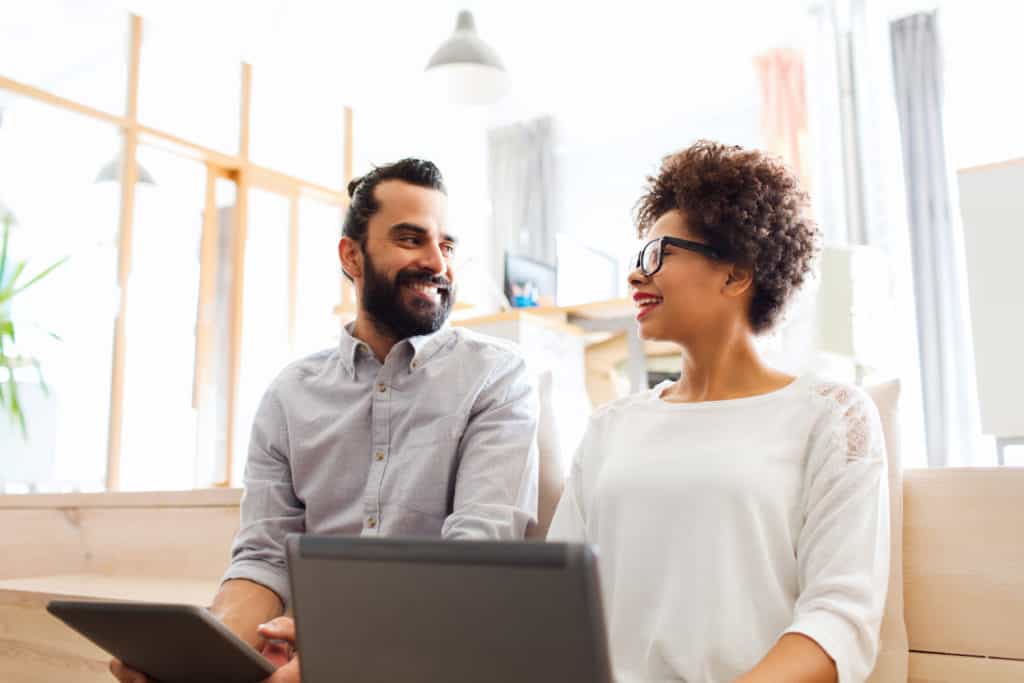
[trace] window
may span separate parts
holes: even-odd
[[[33,0],[29,2],[6,2],[3,7],[3,20],[0,24],[0,76],[10,78],[103,111],[120,115],[125,109],[126,60],[129,25],[123,12],[113,7],[103,7],[97,3],[77,0]],[[0,89],[0,109],[5,109],[5,93]]]
[[[141,147],[138,156],[141,167],[153,178],[153,184],[138,183],[135,195],[131,266],[126,323],[124,418],[121,458],[121,489],[148,490],[190,488],[195,484],[196,414],[192,398],[196,339],[195,335],[200,269],[200,244],[206,185],[206,169],[198,162],[149,147]]]
[[[18,347],[8,351],[28,360],[14,372],[27,418],[30,440],[0,415],[0,491],[100,490],[106,487],[143,490],[238,484],[243,470],[253,414],[269,382],[295,355],[336,344],[339,322],[332,311],[340,299],[342,276],[335,256],[350,150],[343,149],[348,115],[340,103],[293,87],[284,76],[259,79],[260,71],[207,48],[180,32],[90,4],[42,0],[6,11],[0,31],[0,206],[18,219],[10,242],[13,257],[30,259],[30,274],[67,255],[71,259],[4,309],[17,323]],[[251,124],[259,162],[251,161],[239,141]],[[39,362],[51,392],[46,396],[30,362]],[[123,169],[134,169],[135,184],[123,186]],[[242,83],[259,83],[257,97]]]
[[[0,200],[17,219],[9,245],[15,260],[28,259],[31,274],[66,256],[69,260],[49,276],[10,301],[17,334],[17,354],[39,362],[50,392],[46,397],[33,372],[27,370],[16,376],[25,409],[29,439],[25,441],[4,415],[0,415],[0,483],[9,490],[101,489],[105,476],[111,380],[112,332],[117,303],[116,275],[119,202],[117,183],[96,183],[97,173],[121,147],[121,138],[113,127],[23,98],[9,98],[0,130]]]

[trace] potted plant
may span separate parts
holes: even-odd
[[[24,260],[16,261],[9,254],[9,240],[15,217],[0,204],[0,221],[3,231],[0,246],[0,366],[5,372],[0,371],[0,410],[7,413],[11,421],[18,424],[23,438],[27,441],[28,433],[26,421],[19,395],[15,374],[17,368],[34,367],[38,376],[41,390],[48,393],[40,365],[37,359],[20,354],[15,348],[16,338],[15,322],[12,317],[12,304],[15,297],[43,279],[66,261],[67,257],[51,265],[26,281],[22,282],[28,262]],[[48,334],[59,341],[56,334]]]

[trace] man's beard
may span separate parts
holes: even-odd
[[[433,333],[442,327],[449,315],[454,301],[455,289],[452,283],[445,277],[434,275],[429,271],[411,268],[400,271],[393,282],[376,270],[368,253],[364,249],[364,281],[362,291],[362,306],[380,332],[396,340]],[[435,304],[415,296],[411,305],[406,302],[404,296],[405,284],[424,283],[438,286],[439,301]]]

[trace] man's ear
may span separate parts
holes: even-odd
[[[737,264],[730,265],[725,284],[723,288],[723,293],[729,296],[740,296],[753,287],[753,272],[752,268]]]
[[[338,246],[339,259],[343,270],[352,278],[358,278],[362,277],[363,257],[361,246],[357,241],[347,236],[343,236],[340,240]]]

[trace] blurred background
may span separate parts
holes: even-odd
[[[34,0],[0,9],[0,206],[5,246],[0,265],[0,492],[188,489],[239,485],[253,412],[267,384],[288,361],[334,344],[355,303],[335,258],[348,181],[376,165],[415,155],[436,161],[449,184],[451,227],[462,236],[458,323],[523,343],[534,368],[554,371],[562,452],[570,453],[593,406],[679,372],[673,349],[636,339],[625,279],[638,247],[630,209],[663,156],[704,137],[779,154],[805,182],[827,245],[817,270],[779,330],[763,339],[765,354],[784,369],[865,384],[898,377],[904,466],[1024,465],[1023,311],[1016,265],[1024,248],[1024,94],[1016,72],[1024,60],[1024,6],[991,0],[912,2],[808,0],[629,3],[267,0],[146,1]]]

